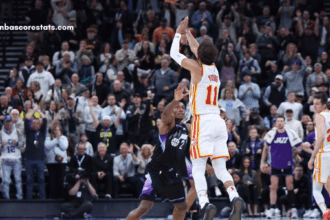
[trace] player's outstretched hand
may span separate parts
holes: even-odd
[[[179,101],[188,95],[189,93],[186,92],[185,94],[186,89],[185,91],[185,85],[181,83],[180,83],[176,89],[175,88],[174,95],[174,100]]]
[[[179,25],[176,30],[176,33],[183,34],[187,33],[186,32],[186,31],[188,24],[189,20],[188,16],[186,17],[185,18],[185,19],[181,21]]]

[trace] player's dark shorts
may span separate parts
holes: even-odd
[[[272,167],[271,170],[271,175],[276,176],[288,176],[293,175],[293,174],[292,170],[293,171],[292,167],[290,167],[283,169],[277,169]]]
[[[173,203],[177,203],[185,201],[185,194],[182,179],[173,169],[165,170],[152,169],[148,169],[148,171],[140,197],[141,201],[142,200],[154,201],[156,197],[156,194],[160,196],[163,202],[168,201]]]

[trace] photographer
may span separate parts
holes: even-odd
[[[68,191],[70,198],[71,196],[71,201],[66,203],[61,204],[61,213],[62,211],[61,217],[64,218],[85,218],[87,217],[87,213],[91,213],[93,205],[92,202],[93,200],[96,196],[96,192],[92,185],[90,183],[88,178],[85,178],[77,180],[73,186],[69,183],[68,185],[69,193]],[[72,182],[74,182],[73,180],[72,178]]]

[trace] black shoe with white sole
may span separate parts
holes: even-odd
[[[235,197],[232,201],[232,210],[230,215],[228,219],[229,220],[241,220],[242,210],[243,206],[243,202],[242,198],[238,197]]]
[[[213,220],[214,217],[217,211],[217,208],[212,204],[208,203],[207,202],[202,210],[202,218],[203,216],[202,220]]]

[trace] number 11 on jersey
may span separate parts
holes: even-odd
[[[213,90],[212,87],[214,86],[210,85],[207,88],[207,96],[205,102],[206,105],[210,105],[217,106],[218,88],[217,86],[215,86]],[[211,102],[212,98],[212,92],[214,89],[214,94],[213,103],[211,103],[212,101]]]

